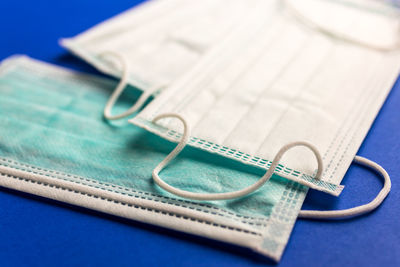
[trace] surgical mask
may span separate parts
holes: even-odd
[[[267,16],[262,8],[240,26],[236,32],[211,51],[186,75],[165,90],[136,117],[131,122],[169,140],[183,144],[181,139],[185,136],[182,121],[191,129],[191,135],[187,141],[189,145],[252,165],[267,169],[271,167],[273,160],[287,144],[302,140],[321,153],[322,164],[318,164],[318,173],[314,155],[303,149],[295,149],[283,157],[275,170],[277,174],[310,187],[339,196],[343,188],[340,183],[393,84],[400,70],[400,50],[384,52],[327,35],[298,22],[297,17],[287,15],[279,4]],[[174,118],[166,118],[165,114],[172,114]],[[323,164],[323,173],[319,176]]]
[[[144,91],[144,100],[157,93],[170,83],[190,69],[201,57],[205,53],[227,35],[241,21],[242,17],[256,9],[260,0],[234,0],[227,3],[223,0],[190,1],[184,0],[165,0],[163,1],[150,1],[123,13],[75,37],[61,40],[61,44],[105,73],[118,77],[125,76],[128,83]],[[114,116],[109,112],[104,113],[108,119],[116,119],[129,115],[138,109],[145,102],[141,103],[122,116]],[[126,74],[121,73],[122,68],[116,54],[125,59]]]
[[[172,144],[129,123],[109,124],[102,120],[102,110],[110,91],[115,85],[114,81],[69,71],[17,55],[1,63],[0,73],[0,185],[10,188],[130,219],[136,220],[246,247],[278,261],[282,254],[308,189],[297,183],[275,176],[268,183],[251,196],[234,200],[196,202],[177,197],[159,188],[152,180],[151,172],[173,147]],[[173,184],[191,192],[216,192],[224,190],[233,190],[251,184],[262,174],[262,170],[239,164],[231,160],[193,148],[187,148],[172,167],[161,174]],[[137,97],[124,94],[117,108],[125,109]]]

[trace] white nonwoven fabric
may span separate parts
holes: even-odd
[[[162,85],[169,84],[189,70],[201,57],[204,53],[217,44],[240,22],[243,16],[249,16],[254,10],[260,0],[206,0],[202,1],[188,0],[152,0],[124,12],[72,38],[62,39],[60,44],[75,54],[92,64],[101,71],[116,77],[121,77],[122,73],[120,62],[114,58],[104,55],[109,52],[117,54],[126,61],[129,72],[129,83],[144,91]]]
[[[179,142],[182,132],[180,121],[173,119],[165,119],[152,124],[153,119],[160,114],[173,113],[181,115],[190,124],[192,135],[190,145],[268,169],[273,158],[281,147],[291,142],[304,141],[314,144],[323,156],[324,170],[321,180],[313,179],[317,165],[312,154],[304,149],[295,149],[283,157],[277,171],[280,175],[319,190],[338,195],[342,191],[341,181],[399,73],[400,67],[400,52],[396,48],[385,51],[365,46],[354,40],[329,35],[305,23],[278,1],[262,1],[252,15],[243,19],[241,24],[219,44],[208,52],[193,69],[170,86],[138,115],[131,122],[170,140]],[[371,36],[384,36],[383,40],[395,40],[398,36],[392,31],[381,32],[376,23],[383,19],[375,14],[366,12],[362,17],[363,27],[368,28]],[[354,21],[346,20],[349,24],[340,26],[352,39]],[[356,8],[351,8],[354,15],[363,12]],[[399,21],[392,19],[393,27]],[[375,43],[370,46],[384,45]]]

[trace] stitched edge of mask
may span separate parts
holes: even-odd
[[[216,222],[214,217],[210,217],[207,221],[204,217],[188,216],[179,212],[172,212],[161,207],[172,205],[168,203],[162,203],[150,206],[136,198],[115,191],[113,192],[106,189],[87,184],[77,183],[76,181],[62,180],[58,178],[20,170],[10,167],[0,166],[0,186],[29,193],[110,214],[147,223],[197,235],[249,248],[278,262],[283,253],[297,217],[292,214],[284,215],[287,207],[293,205],[300,209],[308,189],[291,181],[287,184],[283,195],[271,214],[272,222],[265,227],[260,232],[255,229],[254,231],[239,227],[235,227]],[[283,230],[277,231],[276,226],[284,224]],[[178,222],[185,219],[185,227]],[[296,194],[292,193],[300,186],[300,190]],[[34,166],[26,165],[38,169],[45,170]],[[161,215],[166,220],[160,220]],[[110,185],[114,188],[119,186]],[[90,179],[83,178],[89,182]]]
[[[188,144],[194,147],[216,154],[242,162],[246,164],[267,169],[269,168],[272,162],[268,160],[245,153],[238,150],[216,144],[200,138],[191,137]],[[345,186],[339,185],[313,178],[312,176],[305,174],[299,171],[285,166],[279,163],[275,171],[278,175],[314,189],[328,193],[335,196],[339,196]],[[143,118],[136,116],[136,117],[128,121],[140,127],[166,139],[172,142],[179,142],[182,136],[180,133],[155,124]]]
[[[14,160],[0,157],[0,166],[12,168],[21,171],[29,172],[33,174],[40,175],[63,180],[94,187],[112,192],[114,192],[128,196],[133,197],[150,200],[163,203],[167,203],[169,200],[169,204],[194,210],[212,214],[213,215],[223,216],[242,223],[259,226],[265,226],[269,219],[265,217],[247,216],[239,214],[213,206],[209,204],[195,202],[183,199],[173,198],[152,193],[138,190],[110,183],[97,181],[98,180],[83,177],[71,174],[67,174],[62,172],[46,169],[18,162]],[[256,222],[248,221],[252,220]]]

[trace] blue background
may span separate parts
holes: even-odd
[[[10,190],[0,187],[0,266],[28,265],[33,266],[68,266],[75,265],[104,266],[112,264],[123,266],[141,265],[220,266],[274,265],[271,262],[240,248],[136,222],[129,221]],[[400,82],[398,82],[388,98],[362,146],[358,154],[379,162],[392,175],[392,191],[382,206],[372,213],[355,219],[335,221],[299,220],[296,224],[283,257],[278,266],[400,266],[400,187],[399,183],[400,163]],[[25,54],[41,60],[88,72],[97,73],[94,69],[70,55],[58,45],[58,38],[73,36],[98,23],[142,1],[115,0],[111,1],[78,0],[60,1],[42,0],[32,1],[0,0],[0,60],[16,53]],[[318,192],[310,191],[303,208],[334,209],[347,208],[370,201],[380,190],[382,182],[375,174],[354,164],[349,170],[343,182],[347,186],[341,196],[337,198]]]

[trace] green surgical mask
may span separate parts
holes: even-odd
[[[308,189],[294,182],[274,175],[268,183],[251,195],[234,200],[212,201],[191,201],[172,195],[155,185],[151,176],[152,171],[175,146],[171,143],[128,123],[110,124],[103,120],[102,111],[115,82],[101,78],[81,74],[54,67],[25,57],[17,56],[3,61],[0,70],[0,185],[127,218],[157,225],[245,247],[279,261]],[[163,172],[163,178],[176,187],[193,192],[220,192],[237,190],[253,183],[263,174],[263,170],[239,164],[235,161],[188,147],[171,164],[172,168],[166,168]],[[118,107],[124,110],[138,97],[137,89],[129,88],[121,98]]]

